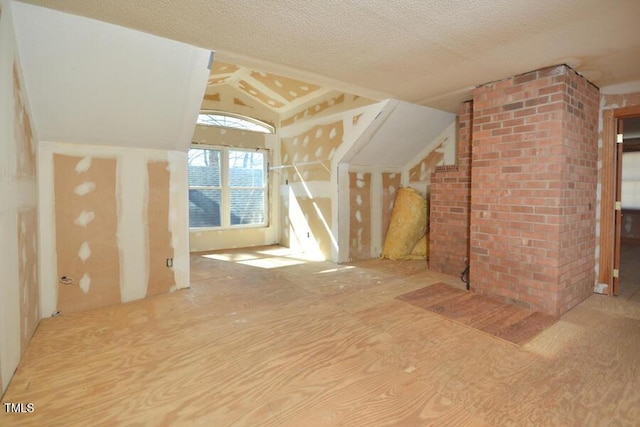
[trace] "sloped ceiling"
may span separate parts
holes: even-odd
[[[130,0],[91,1],[82,0],[27,0],[33,3],[141,30],[216,51],[219,59],[375,99],[394,98],[454,112],[460,101],[468,99],[474,86],[552,65],[567,63],[599,87],[640,80],[640,0],[478,0],[472,1],[410,0],[334,2],[303,0],[294,2],[253,0],[235,1],[187,0],[180,1]]]
[[[18,48],[34,124],[39,140],[46,141],[188,151],[209,71],[207,67],[210,55],[207,50],[133,30],[44,8],[16,2],[12,8]]]
[[[430,143],[448,126],[455,121],[455,114],[396,100],[389,100],[376,119],[358,139],[352,148],[341,161],[355,165],[374,165],[399,168],[406,166],[426,145]]]
[[[214,60],[208,81],[204,99],[217,100],[217,92],[219,87],[225,85],[230,86],[271,110],[280,113],[290,110],[314,98],[321,96],[329,91],[329,89],[306,82],[271,73],[256,70],[223,61]],[[234,103],[242,105],[242,100],[235,98]]]

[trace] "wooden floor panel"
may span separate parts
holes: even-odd
[[[446,318],[460,323],[518,345],[522,345],[556,322],[557,318],[520,307],[497,301],[481,295],[455,288],[444,283],[436,283],[436,284],[400,295],[397,298],[408,303],[440,315]]]
[[[263,268],[192,255],[192,288],[140,301],[47,319],[41,323],[2,402],[34,403],[34,414],[0,414],[0,425],[131,426],[165,425],[212,426],[365,426],[388,425],[417,426],[571,425],[634,425],[640,417],[640,303],[594,295],[520,348],[395,298],[440,282],[463,288],[459,279],[428,272],[423,261],[372,260],[348,265],[306,261],[286,252],[274,261],[272,248],[229,252],[228,260],[259,260]],[[497,319],[515,321],[518,314],[493,309],[474,321],[489,323]],[[274,266],[301,261],[305,262],[280,268]]]

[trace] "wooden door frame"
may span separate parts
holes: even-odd
[[[620,245],[616,240],[615,215],[615,201],[617,178],[618,171],[616,162],[617,148],[616,142],[617,120],[627,118],[640,117],[640,105],[637,105],[604,111],[603,116],[602,176],[601,187],[600,247],[598,284],[608,284],[604,293],[613,296],[613,277],[615,244]]]

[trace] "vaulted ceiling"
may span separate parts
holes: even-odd
[[[32,3],[129,27],[216,51],[219,60],[267,72],[267,77],[253,74],[252,79],[267,78],[270,73],[376,99],[393,98],[454,112],[460,101],[467,99],[475,86],[555,64],[566,63],[599,87],[640,80],[640,0],[483,0],[467,1],[433,0],[376,0],[345,2],[302,0],[294,2],[254,0],[237,1],[184,0],[179,2],[150,0],[116,0],[91,2],[84,0],[27,0]],[[271,86],[273,91],[266,95],[276,104],[292,94]],[[251,81],[245,79],[244,90],[250,91]]]
[[[329,89],[306,82],[271,73],[255,70],[235,64],[216,60],[212,66],[204,98],[205,100],[218,101],[220,96],[218,91],[220,86],[229,86],[249,97],[254,101],[276,112],[281,113],[289,110],[311,99],[316,98],[326,93]],[[237,97],[232,100],[236,105],[244,105],[243,101]]]

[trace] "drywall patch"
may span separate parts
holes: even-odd
[[[29,209],[18,211],[18,272],[20,295],[20,327],[21,351],[26,350],[28,343],[38,324],[39,318],[39,295],[37,269],[37,211],[35,207]]]
[[[93,182],[85,181],[78,185],[74,188],[74,193],[79,196],[83,196],[95,190],[95,183]]]
[[[248,105],[238,98],[234,97],[233,99],[233,103],[236,105],[237,105],[245,107],[249,107],[253,108],[253,107]]]
[[[281,153],[282,165],[288,165],[291,158],[290,164],[296,168],[287,177],[294,181],[330,181],[330,175],[328,167],[331,154],[343,142],[343,122],[341,120],[327,124],[314,126],[310,129],[297,136],[282,139]]]
[[[95,219],[95,215],[94,212],[90,211],[83,210],[74,221],[75,224],[82,227],[86,227],[89,223]]]
[[[83,261],[81,262],[86,262],[86,260],[90,258],[91,254],[91,250],[88,243],[86,241],[82,243],[78,252],[78,257]]]
[[[599,294],[608,295],[609,291],[608,290],[609,285],[605,283],[596,283],[594,287],[594,288],[593,292]]]
[[[240,69],[237,65],[221,61],[214,61],[212,67],[210,74],[213,76],[224,74],[232,74]]]
[[[267,105],[271,107],[280,108],[285,105],[281,102],[269,97],[250,84],[245,80],[241,80],[238,85],[238,88],[246,93],[251,96],[258,99]]]
[[[150,161],[147,165],[149,188],[147,203],[148,221],[148,251],[149,257],[148,262],[149,276],[146,296],[150,296],[170,292],[172,287],[176,285],[172,267],[173,267],[174,249],[172,245],[172,235],[169,225],[170,179],[169,163],[165,161]]]
[[[82,160],[78,162],[75,168],[76,173],[80,174],[85,172],[90,168],[92,159],[91,156],[85,156]]]
[[[208,82],[208,86],[219,85],[227,83],[229,81],[229,77],[209,77]]]
[[[608,94],[602,95],[601,100],[601,117],[602,115],[602,111],[612,109],[619,108],[623,108],[629,106],[633,106],[640,105],[640,92],[635,93],[623,94]],[[603,130],[599,128],[600,132]]]
[[[344,93],[339,95],[331,98],[318,104],[316,104],[293,115],[281,121],[281,126],[285,127],[299,120],[312,117],[321,113],[329,108],[333,107],[339,104],[341,104],[345,101],[345,97]]]
[[[20,82],[20,75],[17,63],[14,59],[13,72],[13,83],[14,99],[15,117],[14,124],[16,141],[19,142],[16,146],[17,175],[19,177],[34,177],[36,165],[34,136],[33,135],[30,116],[26,107],[25,97]]]
[[[211,94],[205,94],[204,98],[203,99],[207,101],[218,102],[220,102],[220,94],[218,93],[213,93]]]
[[[79,286],[83,293],[86,294],[88,293],[90,288],[91,282],[90,276],[86,273],[82,276],[82,277],[79,282]]]
[[[417,182],[426,183],[430,182],[431,173],[435,170],[436,166],[441,165],[444,159],[444,148],[442,143],[441,143],[409,171],[409,182],[413,183]]]
[[[269,89],[276,93],[288,101],[292,101],[296,99],[307,95],[320,89],[320,86],[313,85],[308,83],[285,77],[262,72],[253,71],[250,75]]]
[[[53,154],[56,233],[57,272],[58,278],[65,276],[71,280],[71,284],[58,284],[58,310],[68,313],[116,303],[120,303],[120,263],[117,238],[116,160],[107,158],[93,158],[87,163],[87,157],[72,156],[57,153]],[[83,212],[94,212],[93,220],[77,223],[78,218],[87,217]]]

